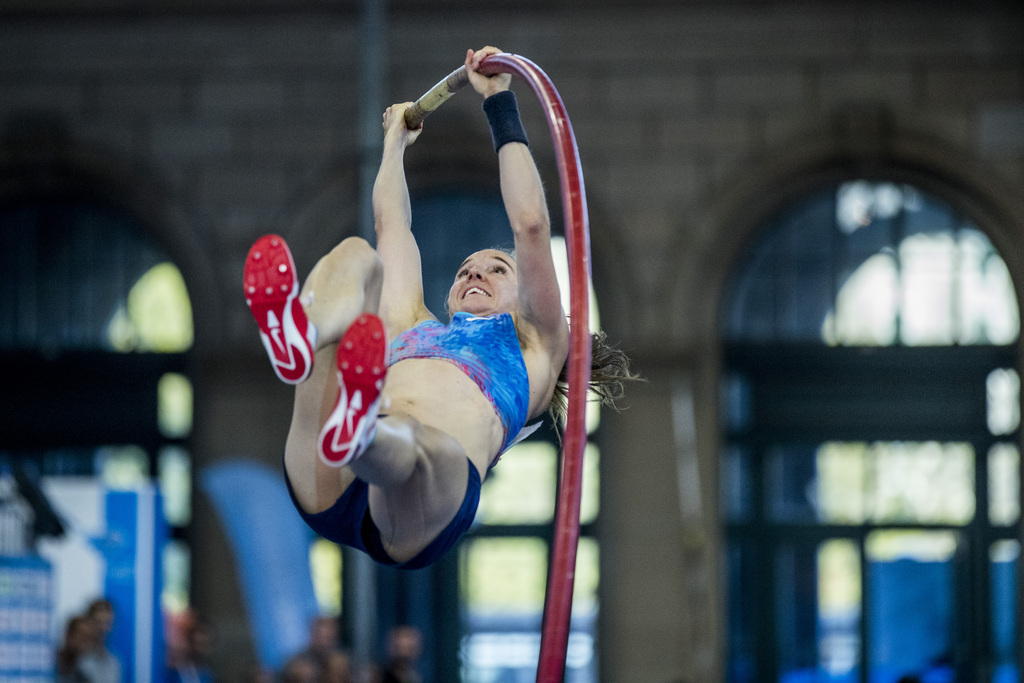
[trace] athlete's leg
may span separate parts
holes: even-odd
[[[346,467],[329,467],[316,453],[315,442],[308,436],[319,429],[318,415],[324,415],[331,408],[322,408],[325,402],[317,402],[308,392],[330,359],[319,359],[310,379],[296,387],[296,404],[286,452],[285,465],[297,499],[307,513],[318,513],[332,506],[357,476],[370,484],[369,497],[370,513],[379,530],[384,547],[393,559],[400,562],[410,559],[431,542],[448,524],[461,506],[466,489],[470,464],[462,447],[455,439],[406,415],[399,414],[382,416],[377,420],[375,438],[360,457]]]
[[[380,261],[372,247],[359,237],[346,239],[320,260],[307,279],[300,293],[298,276],[291,253],[284,239],[274,234],[268,234],[256,241],[249,251],[244,265],[243,286],[246,301],[258,325],[261,338],[275,372],[282,381],[292,384],[304,382],[313,367],[315,350],[336,342],[360,312],[367,311],[377,312],[382,282]]]
[[[375,435],[362,454],[348,466],[331,467],[318,454],[318,435],[337,408],[339,360],[338,343],[360,315],[378,310],[383,271],[375,251],[363,240],[350,237],[320,261],[307,279],[300,298],[306,314],[319,330],[319,341],[311,374],[307,380],[296,387],[291,427],[286,445],[285,466],[297,500],[306,512],[318,513],[333,505],[357,475],[370,485],[369,501],[371,515],[380,531],[385,550],[397,561],[409,560],[443,530],[461,506],[467,487],[469,461],[462,446],[453,438],[406,415],[396,413],[377,418]]]
[[[370,447],[349,468],[361,479],[370,484],[369,495],[370,514],[379,530],[383,545],[392,559],[401,562],[411,559],[431,542],[448,524],[462,505],[466,493],[470,463],[462,446],[452,437],[436,428],[425,425],[406,415],[394,414],[378,419],[376,437]]]
[[[378,313],[383,275],[381,262],[375,250],[363,238],[351,237],[343,241],[318,261],[306,279],[299,299],[307,316],[318,328],[318,348],[337,343],[356,317],[365,312]]]
[[[375,313],[378,309],[383,274],[379,257],[366,241],[359,238],[347,238],[321,259],[311,272],[302,290],[300,300],[306,315],[319,331],[314,364],[308,379],[296,386],[292,419],[285,450],[285,467],[297,498],[306,512],[318,512],[330,506],[350,483],[354,475],[346,469],[328,467],[319,460],[317,443],[320,431],[335,407],[338,396],[338,385],[336,360],[338,341],[353,321],[363,313]]]

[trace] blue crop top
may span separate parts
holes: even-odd
[[[509,312],[480,318],[465,312],[457,312],[449,325],[434,320],[426,321],[401,333],[390,345],[390,364],[413,358],[429,358],[445,360],[454,364],[475,382],[494,407],[504,429],[504,439],[499,455],[509,448],[527,420],[529,407],[529,379],[512,316]]]

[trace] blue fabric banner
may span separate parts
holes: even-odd
[[[310,623],[319,611],[313,587],[309,564],[309,548],[313,535],[294,509],[281,474],[257,463],[239,460],[222,462],[204,469],[200,476],[202,489],[214,504],[233,549],[258,657],[262,666],[278,671],[289,657],[308,645]]]

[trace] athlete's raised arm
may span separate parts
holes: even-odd
[[[526,134],[522,127],[514,94],[509,89],[511,78],[509,74],[487,76],[477,72],[482,59],[502,51],[491,46],[477,51],[468,50],[465,63],[470,82],[476,91],[484,97],[484,109],[488,117],[499,159],[501,193],[513,232],[519,284],[519,322],[521,333],[532,327],[540,342],[563,360],[567,350],[568,328],[563,309],[550,244],[550,220],[542,182],[527,143]]]
[[[404,119],[404,112],[411,102],[391,105],[383,114],[384,140],[382,158],[372,195],[377,240],[376,249],[383,265],[384,275],[380,313],[392,336],[426,318],[432,317],[424,304],[420,253],[411,229],[411,208],[404,166],[404,150],[418,138],[423,126],[413,130],[407,128]]]

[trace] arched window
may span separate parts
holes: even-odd
[[[721,333],[724,341],[722,498],[726,523],[729,619],[728,677],[730,681],[832,680],[889,683],[909,674],[928,680],[997,681],[1016,676],[1016,578],[1020,525],[1020,396],[1017,297],[1005,265],[984,233],[957,209],[917,188],[893,182],[857,180],[821,188],[796,200],[763,223],[756,242],[735,269],[722,306]]]
[[[127,510],[123,519],[112,509],[123,502],[116,494],[145,492],[152,506],[149,536],[170,541],[151,548],[165,554],[148,558],[153,575],[164,581],[148,588],[155,593],[150,617],[158,620],[160,608],[183,609],[188,603],[188,550],[183,538],[191,517],[189,436],[192,428],[192,387],[185,370],[185,355],[193,341],[192,309],[181,273],[131,215],[104,202],[74,197],[34,196],[9,197],[0,207],[0,430],[0,478],[18,476],[47,494],[66,526],[66,536],[39,549],[54,566],[56,632],[73,609],[81,609],[85,600],[108,594],[118,611],[112,645],[125,637],[125,652],[134,652],[129,640],[138,635],[142,582],[118,582],[116,577],[127,546],[141,553],[113,524],[144,524],[144,518]]]

